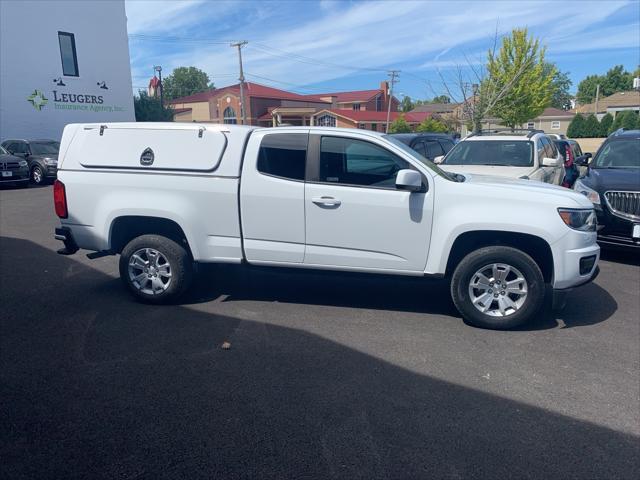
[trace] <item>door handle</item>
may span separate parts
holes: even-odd
[[[320,197],[314,197],[312,198],[312,202],[318,205],[333,206],[338,206],[342,203],[341,202],[340,200],[333,197],[327,196],[324,196]]]

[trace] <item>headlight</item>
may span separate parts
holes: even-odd
[[[596,231],[597,221],[596,215],[594,209],[573,209],[559,208],[558,211],[561,218],[567,226],[576,230],[585,232]]]
[[[57,160],[55,159],[46,159],[44,160],[45,164],[50,165],[57,165]]]
[[[25,160],[20,160],[19,162],[19,166],[22,167],[26,167],[28,166],[28,162]]]
[[[600,198],[598,192],[592,189],[579,180],[577,180],[574,185],[574,190],[584,195],[594,204],[601,205]]]

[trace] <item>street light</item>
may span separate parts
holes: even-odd
[[[154,66],[154,72],[158,72],[159,80],[160,95],[161,105],[163,108],[163,93],[162,74],[162,67],[160,66]]]

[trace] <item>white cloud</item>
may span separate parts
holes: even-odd
[[[382,69],[400,67],[410,71],[444,68],[482,57],[491,45],[496,29],[502,34],[516,27],[527,26],[548,45],[548,54],[563,53],[595,48],[619,48],[637,41],[638,25],[604,28],[592,33],[589,29],[629,3],[624,1],[598,2],[460,2],[450,3],[409,1],[395,2],[324,2],[313,7],[314,16],[303,16],[298,10],[303,3],[227,3],[223,9],[220,2],[205,3],[196,0],[185,2],[127,2],[127,13],[130,18],[130,32],[154,33],[157,23],[163,24],[166,31],[176,31],[209,18],[220,24],[227,24],[226,37],[251,39],[243,53],[246,71],[298,85],[311,84],[360,73],[359,69],[380,69],[380,77],[386,76]],[[166,70],[182,65],[194,65],[205,70],[215,81],[216,74],[237,72],[237,52],[224,45],[185,44],[175,53],[161,55]],[[152,9],[150,3],[163,4],[166,8]],[[319,60],[306,62],[297,55]]]

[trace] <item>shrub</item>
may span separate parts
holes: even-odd
[[[410,133],[412,132],[411,128],[404,118],[404,115],[401,115],[389,125],[389,133]]]
[[[582,138],[586,135],[584,135],[586,124],[584,117],[580,114],[576,114],[569,124],[567,131],[567,136],[570,138]]]
[[[612,126],[614,121],[613,116],[609,113],[605,114],[600,121],[600,135],[598,136],[604,137],[608,136],[610,130]]]
[[[431,118],[425,118],[417,127],[415,131],[422,132],[447,133],[448,129],[447,126],[443,123],[435,119]]]
[[[596,137],[600,137],[601,131],[600,124],[594,114],[590,114],[587,118],[584,125],[583,133],[583,137],[591,138]]]

